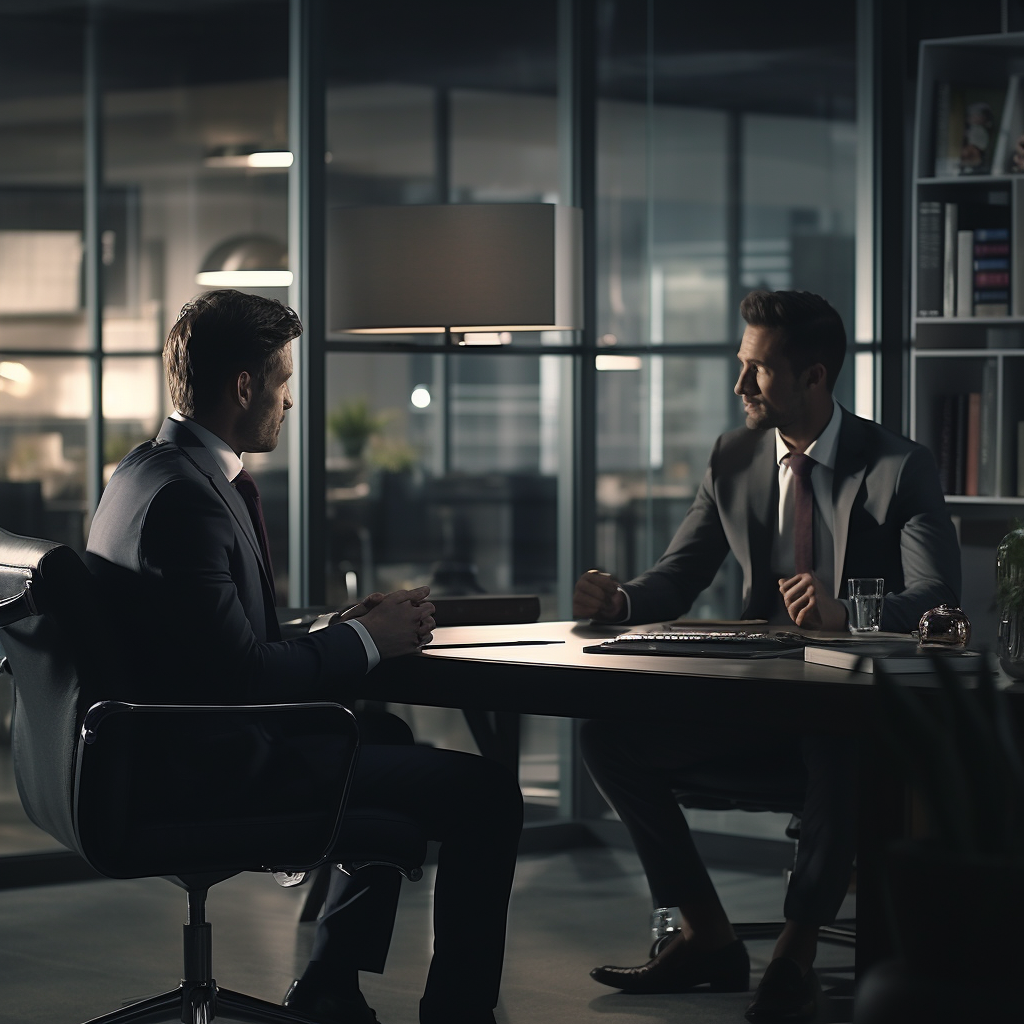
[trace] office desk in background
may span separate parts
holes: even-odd
[[[820,731],[857,735],[860,745],[860,796],[857,877],[857,973],[891,953],[882,894],[882,861],[886,843],[906,835],[906,791],[888,755],[877,740],[873,722],[878,711],[872,675],[807,664],[798,659],[705,658],[585,653],[583,649],[622,631],[620,627],[592,627],[570,622],[544,622],[521,625],[438,628],[432,642],[443,647],[384,662],[359,682],[357,696],[380,701],[440,707],[576,718],[696,718],[756,725],[778,735]],[[907,684],[923,690],[936,689],[927,676],[906,676]],[[1018,708],[1024,686],[1011,687]],[[446,646],[456,644],[498,644],[506,640],[508,646]],[[544,640],[561,641],[549,644],[516,644]]]

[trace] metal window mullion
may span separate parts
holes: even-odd
[[[294,276],[289,299],[303,320],[304,333],[295,346],[294,390],[296,407],[289,417],[289,602],[296,606],[320,605],[325,598],[326,552],[325,384],[326,294],[325,290],[326,152],[323,0],[291,0],[289,35],[289,139],[294,158],[289,177],[289,263]]]
[[[104,433],[103,414],[103,293],[101,227],[101,196],[103,179],[101,54],[101,26],[98,8],[92,7],[85,25],[84,44],[84,119],[85,138],[83,253],[86,326],[90,359],[91,411],[87,424],[86,505],[90,512],[97,506],[102,490]]]

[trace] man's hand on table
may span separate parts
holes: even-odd
[[[593,569],[582,575],[576,584],[573,596],[573,618],[586,618],[614,622],[623,618],[626,611],[625,595],[618,589],[619,582],[609,574]]]
[[[847,609],[841,602],[831,597],[819,579],[811,573],[801,573],[791,578],[779,580],[779,587],[789,616],[796,625],[803,628],[838,632],[847,629]]]
[[[382,660],[414,652],[432,640],[434,605],[426,600],[430,589],[426,586],[415,589],[398,591],[386,595],[374,593],[342,614],[341,621],[358,618],[370,635]]]

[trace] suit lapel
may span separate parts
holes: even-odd
[[[856,418],[843,409],[836,455],[836,462],[833,478],[833,520],[835,597],[839,597],[844,568],[850,518],[855,499],[865,476],[866,469],[864,429]]]
[[[226,478],[220,466],[205,445],[181,422],[168,418],[164,423],[157,437],[157,441],[175,444],[209,480],[234,517],[238,529],[245,536],[255,555],[260,568],[261,580],[265,594],[273,594],[259,543],[245,501]]]
[[[747,538],[748,546],[744,568],[749,567],[752,580],[771,580],[771,553],[773,549],[773,532],[776,522],[778,502],[778,468],[775,459],[775,430],[760,432],[761,436],[752,454],[749,472],[740,476],[747,486],[747,492],[740,506],[749,518],[743,529],[738,531],[738,536]]]

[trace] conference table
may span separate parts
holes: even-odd
[[[814,731],[856,735],[860,744],[857,885],[857,974],[891,952],[883,898],[883,853],[889,841],[906,835],[908,808],[906,788],[874,726],[879,710],[872,674],[809,664],[798,658],[701,657],[590,653],[583,650],[623,631],[623,627],[597,627],[584,623],[565,621],[522,624],[436,628],[432,643],[420,653],[384,662],[359,682],[356,696],[369,700],[460,709],[479,714],[490,712],[581,718],[643,719],[684,717],[757,726],[779,735]],[[930,675],[904,676],[906,682],[923,690],[936,688]],[[496,750],[501,751],[501,736],[495,736]]]

